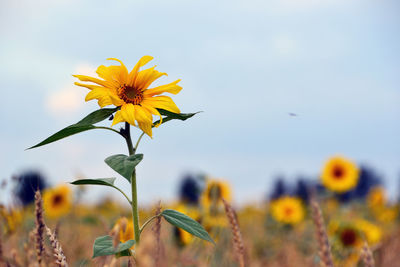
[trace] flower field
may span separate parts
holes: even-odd
[[[149,222],[143,233],[140,245],[130,247],[136,252],[130,257],[116,253],[93,258],[93,241],[99,236],[108,236],[115,246],[134,239],[134,230],[130,210],[127,206],[109,199],[93,205],[88,205],[79,200],[86,191],[84,185],[76,188],[66,185],[44,189],[41,197],[38,192],[34,201],[25,205],[1,206],[1,259],[4,266],[116,266],[202,266],[330,266],[397,266],[400,237],[399,228],[399,207],[397,202],[390,202],[387,198],[385,189],[374,177],[370,170],[361,169],[344,157],[333,157],[322,167],[320,180],[300,183],[292,193],[282,180],[277,180],[274,191],[270,193],[268,200],[236,207],[230,204],[234,198],[231,186],[224,180],[192,175],[182,179],[176,201],[172,203],[159,202],[139,209],[139,218],[149,218],[167,209],[174,209],[200,222],[210,234],[215,244],[203,240],[178,227],[168,224],[164,217],[159,217]],[[45,231],[40,265],[38,261],[38,221],[42,220],[49,232]],[[55,249],[51,241],[55,236],[60,250]],[[145,224],[145,219],[140,219],[140,225]],[[356,179],[352,183],[345,179]]]
[[[0,267],[370,267],[400,267],[400,123],[400,81],[398,73],[400,69],[400,1],[390,0],[228,0],[213,1],[159,0],[110,1],[78,0],[1,0],[0,7],[0,87],[2,95],[0,109]]]

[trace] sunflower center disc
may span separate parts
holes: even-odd
[[[127,103],[131,103],[135,105],[136,105],[140,104],[143,98],[143,93],[139,90],[133,87],[129,86],[124,86],[119,89],[118,96]]]

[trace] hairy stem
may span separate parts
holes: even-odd
[[[131,179],[132,198],[131,199],[132,213],[134,228],[134,234],[136,245],[138,245],[140,241],[140,233],[139,218],[138,213],[137,194],[136,175],[136,171],[134,168],[134,170],[131,177]],[[135,150],[133,146],[130,131],[130,124],[126,122],[125,125],[125,137],[130,155],[131,155],[135,154]]]

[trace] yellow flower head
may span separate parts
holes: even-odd
[[[122,243],[126,242],[130,240],[134,240],[134,230],[133,221],[131,220],[129,220],[125,217],[121,217],[116,223],[113,228],[112,233],[118,235],[119,241]]]
[[[57,187],[45,190],[43,197],[44,209],[46,215],[52,218],[58,218],[67,214],[70,210],[72,202],[72,194],[70,188],[66,185],[62,185]]]
[[[357,185],[359,177],[359,171],[355,164],[349,160],[345,158],[341,157],[333,157],[326,163],[323,169],[321,177],[322,183],[325,187],[335,192],[339,193],[343,193],[352,189]]]
[[[11,233],[15,231],[20,223],[22,222],[23,217],[22,210],[16,209],[11,209],[7,210],[4,206],[0,206],[0,216],[4,218],[6,224],[5,227],[6,233]],[[0,233],[1,235],[1,231]]]
[[[293,225],[301,222],[304,218],[305,214],[304,207],[302,202],[300,198],[287,196],[283,196],[273,201],[270,204],[271,214],[274,219],[279,222],[287,224],[291,224]]]
[[[201,199],[202,205],[206,208],[207,208],[211,205],[217,206],[216,205],[222,204],[222,199],[224,199],[229,202],[231,201],[231,190],[229,184],[226,182],[218,180],[208,180],[204,191],[202,194]]]
[[[373,209],[382,207],[386,204],[387,200],[385,189],[382,187],[373,187],[369,192],[367,198],[367,203],[369,207]]]
[[[381,229],[376,225],[369,222],[365,220],[357,220],[356,223],[357,228],[365,235],[366,241],[367,241],[369,245],[375,245],[381,241],[382,237],[383,234]]]
[[[127,122],[136,127],[136,121],[139,128],[144,131],[148,136],[152,137],[153,115],[159,116],[161,123],[162,117],[157,109],[163,109],[175,113],[180,113],[180,111],[171,98],[160,94],[165,93],[177,94],[181,91],[182,87],[176,84],[181,80],[177,80],[171,83],[152,88],[148,88],[153,82],[162,76],[167,74],[155,70],[155,66],[151,68],[139,71],[139,69],[154,58],[150,56],[143,56],[130,72],[120,60],[113,58],[108,59],[118,61],[121,65],[112,65],[107,67],[103,65],[99,66],[96,72],[101,79],[82,75],[75,75],[73,76],[84,82],[90,82],[95,84],[86,84],[75,82],[76,85],[88,88],[90,90],[85,99],[87,101],[97,99],[100,107],[110,105],[114,105],[121,108],[115,114],[112,125],[122,122]]]
[[[343,225],[340,225],[336,230],[334,233],[335,235],[335,240],[338,241],[340,246],[344,248],[357,248],[361,247],[363,242],[360,230],[353,224],[347,224]]]

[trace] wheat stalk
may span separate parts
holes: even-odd
[[[230,204],[226,201],[222,199],[225,209],[227,217],[231,227],[233,238],[233,242],[236,253],[236,256],[239,262],[239,267],[244,267],[245,265],[245,250],[241,233],[236,214],[234,210]]]
[[[43,254],[45,250],[44,245],[44,236],[45,224],[43,216],[44,211],[43,208],[43,203],[40,191],[38,189],[35,193],[35,223],[36,227],[35,232],[35,240],[37,260],[39,264],[39,266],[41,265],[42,261]]]
[[[46,232],[49,238],[51,245],[53,249],[54,256],[56,260],[55,262],[57,266],[62,267],[68,267],[68,265],[66,261],[66,258],[63,251],[61,246],[58,240],[55,236],[54,233],[51,232],[50,228],[46,227]]]
[[[155,256],[155,260],[154,262],[156,267],[160,267],[161,265],[161,252],[162,248],[161,239],[161,223],[162,217],[160,216],[159,215],[156,219],[155,225],[154,225],[152,229],[153,229],[155,235],[156,243]],[[160,201],[156,210],[156,215],[160,214],[161,212],[161,201]]]
[[[372,252],[369,247],[367,242],[364,242],[364,244],[362,248],[361,256],[364,263],[365,267],[375,267],[375,263],[374,261]]]
[[[314,199],[312,199],[311,202],[312,213],[313,217],[313,221],[316,227],[316,236],[318,244],[319,253],[321,260],[322,266],[327,267],[334,267],[328,237],[325,229],[324,222],[320,208],[318,202]]]

